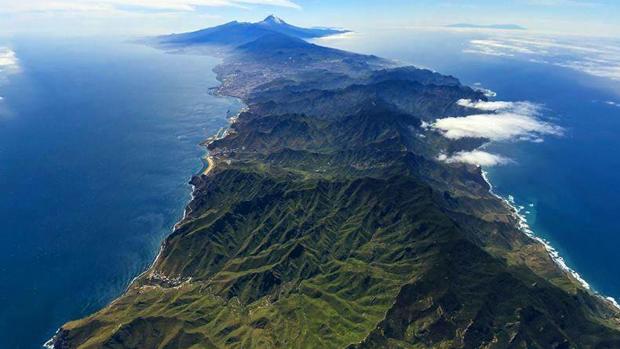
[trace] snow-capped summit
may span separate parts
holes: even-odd
[[[269,16],[265,18],[262,22],[264,23],[281,24],[286,24],[286,22],[280,18],[274,15],[269,15]]]

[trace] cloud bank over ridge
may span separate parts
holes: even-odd
[[[540,106],[529,102],[487,101],[474,101],[467,99],[462,99],[456,102],[460,106],[477,110],[478,113],[462,117],[450,117],[438,119],[428,127],[439,131],[445,137],[450,139],[473,138],[483,138],[492,141],[521,141],[542,142],[543,135],[552,135],[561,136],[564,130],[560,127],[540,119]],[[450,155],[440,154],[438,160],[450,163],[465,163],[483,166],[490,166],[508,164],[512,160],[499,155],[480,150],[458,152]]]
[[[512,162],[512,160],[499,155],[480,150],[475,150],[471,151],[464,151],[458,152],[450,156],[444,154],[440,154],[437,159],[448,163],[466,163],[481,166],[491,166],[502,165],[507,164]]]
[[[459,100],[456,104],[485,112],[461,117],[449,117],[436,120],[431,127],[439,131],[446,137],[451,139],[470,138],[484,138],[494,141],[521,140],[540,141],[542,135],[561,135],[564,131],[559,127],[539,119],[540,106],[527,102],[510,102],[496,101],[492,102],[463,100]]]

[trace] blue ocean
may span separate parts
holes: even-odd
[[[151,263],[161,242],[181,215],[191,193],[187,180],[201,169],[204,150],[197,144],[227,124],[226,117],[240,108],[239,101],[212,96],[208,88],[218,85],[211,70],[218,60],[203,56],[169,54],[140,45],[110,40],[57,40],[12,39],[6,43],[18,60],[19,70],[0,80],[0,196],[0,348],[38,348],[62,323],[95,311],[120,294],[131,280]],[[324,41],[320,44],[383,56],[456,76],[465,84],[492,90],[500,101],[526,101],[540,105],[545,118],[564,130],[563,135],[547,135],[542,142],[510,141],[492,143],[487,149],[512,160],[506,164],[485,168],[496,193],[514,200],[536,235],[542,237],[557,249],[566,262],[600,293],[620,299],[620,260],[615,253],[620,241],[616,210],[620,207],[620,136],[620,83],[595,69],[579,69],[578,58],[562,53],[552,57],[524,57],[489,50],[493,43],[477,34],[421,31],[383,31]]]
[[[238,101],[211,96],[208,89],[218,84],[211,70],[218,61],[207,57],[168,54],[140,45],[107,40],[29,40],[12,40],[10,46],[18,60],[19,71],[8,76],[0,87],[0,192],[0,348],[24,349],[39,348],[62,323],[95,311],[120,294],[132,279],[152,262],[162,240],[181,217],[190,196],[189,178],[201,169],[204,150],[198,143],[227,125],[227,114],[234,113],[240,107]]]

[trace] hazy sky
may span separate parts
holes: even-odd
[[[0,0],[0,34],[35,33],[70,35],[101,34],[144,34],[178,32],[206,27],[232,20],[254,21],[273,13],[294,24],[307,25],[337,26],[361,30],[418,26],[444,25],[463,22],[481,24],[514,23],[535,31],[620,37],[620,0],[389,0],[159,0]]]

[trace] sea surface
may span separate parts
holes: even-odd
[[[153,261],[162,240],[181,217],[190,194],[189,177],[202,169],[204,150],[198,143],[228,124],[225,119],[240,108],[239,101],[211,96],[209,88],[218,85],[211,70],[218,61],[210,57],[170,54],[129,42],[103,39],[71,40],[22,38],[0,42],[15,53],[17,69],[0,71],[0,296],[0,348],[37,349],[63,323],[95,311],[120,294],[130,281]],[[495,91],[497,100],[526,101],[540,105],[545,118],[564,129],[564,136],[545,135],[542,143],[512,141],[492,143],[487,150],[513,160],[508,164],[485,168],[497,194],[514,200],[536,235],[546,239],[591,286],[602,294],[620,299],[620,259],[617,253],[620,242],[620,136],[620,83],[596,62],[613,65],[614,56],[580,57],[595,51],[579,49],[580,40],[554,45],[545,37],[525,49],[503,52],[494,51],[490,48],[509,47],[503,40],[499,46],[490,41],[511,38],[507,33],[498,39],[485,32],[461,32],[399,29],[356,33],[346,38],[333,38],[319,43],[364,53],[370,53],[454,75],[466,84]],[[520,56],[519,52],[531,52],[542,46],[541,55]],[[613,52],[614,44],[605,43],[601,52]]]
[[[66,321],[78,318],[97,310],[121,293],[132,279],[152,262],[162,240],[181,217],[190,196],[189,177],[201,170],[204,150],[198,143],[227,125],[227,116],[236,112],[240,106],[236,100],[214,97],[208,92],[217,82],[211,70],[218,61],[210,57],[169,54],[147,47],[118,40],[96,39],[82,40],[36,39],[28,38],[0,42],[15,53],[17,69],[0,71],[0,134],[0,349],[37,349]]]
[[[495,193],[512,201],[526,219],[535,235],[549,242],[569,267],[578,273],[592,288],[605,296],[620,299],[620,135],[620,41],[578,37],[560,38],[523,33],[472,31],[403,29],[356,33],[344,37],[321,40],[322,44],[363,53],[374,54],[456,76],[466,85],[493,90],[498,95],[493,99],[507,101],[526,101],[540,105],[545,119],[564,129],[564,136],[545,136],[542,142],[509,141],[491,143],[485,150],[507,157],[512,161],[504,165],[485,168]]]

